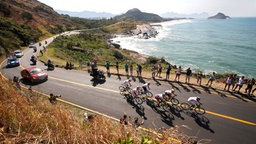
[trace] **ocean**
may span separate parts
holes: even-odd
[[[189,67],[194,71],[200,70],[205,73],[209,73],[214,71],[221,74],[226,73],[234,73],[248,77],[256,77],[256,18],[231,18],[233,19],[219,20],[198,19],[182,20],[178,20],[160,23],[163,27],[157,27],[158,35],[156,38],[144,39],[140,39],[133,37],[123,36],[119,36],[113,39],[113,41],[120,44],[122,48],[132,50],[144,54],[160,58],[163,58],[173,65],[180,66],[185,70]]]

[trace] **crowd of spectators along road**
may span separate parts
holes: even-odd
[[[244,92],[249,96],[253,96],[253,94],[256,90],[256,88],[252,89],[255,84],[255,79],[253,78],[249,79],[245,79],[245,77],[243,76],[239,76],[235,74],[230,74],[223,83],[225,84],[223,90],[226,91],[235,91],[240,94],[240,91],[244,84],[247,84],[247,87],[246,87]],[[185,83],[190,83],[190,79],[193,73],[192,72],[191,68],[189,67],[185,70],[183,70],[180,65],[175,72],[175,76],[174,81],[180,82],[180,77],[184,72],[185,74]],[[153,65],[151,69],[151,76],[154,80],[157,77],[162,78],[162,73],[164,68],[163,68],[161,64],[156,65]],[[125,74],[128,76],[133,76],[133,65],[131,64],[125,63],[124,68]],[[209,75],[206,85],[207,86],[211,87],[213,82],[215,81],[216,74],[217,73],[213,72]],[[195,72],[196,78],[196,82],[198,85],[202,85],[202,79],[204,76],[202,72],[200,71]],[[170,80],[170,76],[172,68],[173,67],[169,64],[168,63],[165,69],[165,80]],[[141,76],[142,71],[142,67],[140,64],[136,64],[136,70],[137,76]],[[105,66],[107,70],[108,73],[110,73],[110,62],[106,60]],[[116,62],[116,69],[118,75],[119,73],[119,64],[120,63]]]

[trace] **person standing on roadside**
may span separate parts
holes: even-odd
[[[133,66],[134,65],[130,64],[130,76],[133,76]]]
[[[212,83],[215,79],[215,72],[212,73],[212,75],[211,73],[208,81],[206,85],[207,86],[211,87]]]
[[[119,64],[120,63],[116,62],[116,69],[118,75],[119,73]]]
[[[129,66],[128,63],[125,63],[125,70],[127,77],[128,75],[128,70]]]
[[[175,82],[178,77],[178,83],[179,81],[182,69],[181,70],[181,66],[180,65],[176,72]]]
[[[169,80],[171,69],[171,65],[169,63],[166,71],[166,80]]]
[[[156,76],[157,76],[161,78],[162,68],[161,64],[158,64]]]
[[[186,71],[186,77],[185,81],[186,83],[190,83],[190,77],[192,73],[191,68],[190,70],[190,66]]]
[[[107,68],[107,73],[110,73],[110,65],[109,61],[106,61],[105,64],[106,70]]]
[[[201,85],[202,77],[203,76],[201,71],[198,71],[197,74],[197,84]]]

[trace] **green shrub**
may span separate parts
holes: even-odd
[[[4,3],[0,2],[0,13],[1,11],[4,15],[5,16],[10,16],[11,15],[11,11],[9,7],[10,6],[8,6]]]
[[[151,56],[149,56],[146,61],[146,64],[155,64],[160,60],[158,58]]]
[[[22,18],[29,20],[32,20],[33,18],[32,14],[28,12],[22,12],[21,16],[22,14]]]

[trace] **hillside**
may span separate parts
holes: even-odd
[[[58,14],[50,7],[46,5],[35,0],[0,0],[0,42],[1,40],[0,47],[0,55],[9,55],[14,49],[18,49],[22,46],[27,46],[29,43],[38,41],[41,38],[48,37],[54,34],[60,33],[60,32],[76,28],[76,26],[70,19]]]
[[[36,0],[2,0],[0,3],[1,8],[0,11],[0,16],[14,21],[21,24],[24,24],[32,28],[36,28],[40,29],[41,28],[45,28],[49,29],[57,27],[59,25],[65,25],[65,26],[69,25],[71,27],[75,25],[70,21],[70,20],[63,17],[56,12],[50,7]]]

